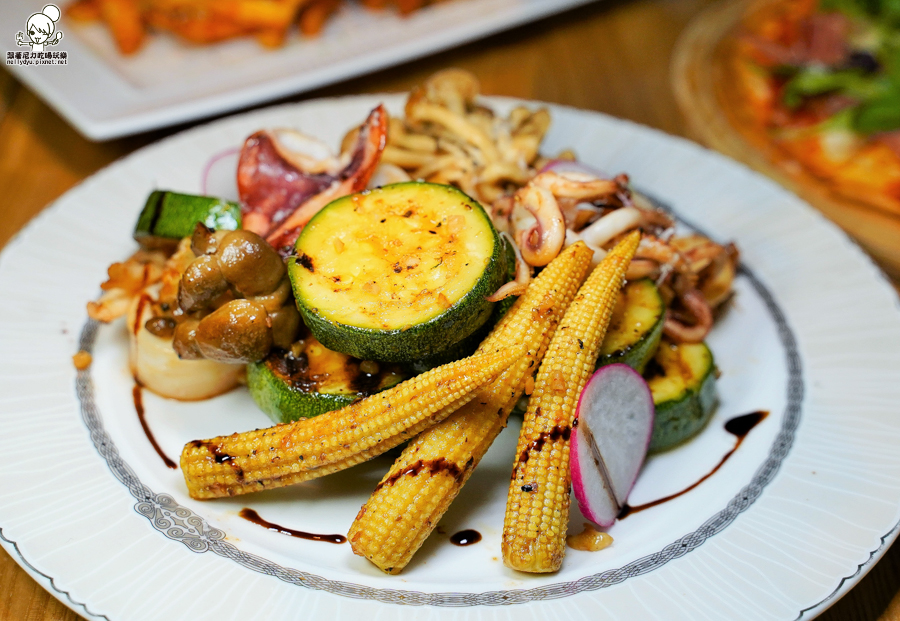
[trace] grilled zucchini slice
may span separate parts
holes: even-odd
[[[644,375],[654,399],[656,417],[649,450],[655,452],[669,449],[691,438],[701,431],[713,414],[717,400],[715,383],[716,371],[712,353],[705,343],[689,344],[674,344],[663,338],[653,359],[647,366]]]
[[[497,290],[507,277],[506,249],[481,205],[454,187],[421,182],[407,182],[387,186],[337,199],[314,216],[302,231],[288,265],[297,305],[307,326],[324,346],[362,359],[395,362],[413,362],[428,359],[456,345],[477,330],[489,319],[494,305],[484,298]]]
[[[191,236],[197,223],[203,223],[206,227],[216,230],[236,230],[241,228],[241,215],[240,206],[236,203],[213,197],[192,195],[158,190],[150,193],[136,224],[133,236],[136,241],[146,248],[163,248],[176,245],[181,238]]]
[[[346,406],[368,395],[393,386],[408,376],[396,365],[381,364],[362,361],[341,353],[328,350],[312,336],[307,336],[293,352],[275,348],[264,360],[247,365],[247,382],[250,393],[259,407],[277,424],[314,416]]]
[[[627,283],[620,293],[597,361],[597,367],[615,363],[623,363],[642,373],[647,363],[655,354],[662,335],[665,318],[665,304],[655,284],[649,279],[641,279]]]

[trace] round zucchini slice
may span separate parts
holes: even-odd
[[[655,354],[663,332],[665,317],[665,304],[655,284],[649,279],[641,279],[627,283],[620,293],[604,340],[601,347],[596,367],[617,363],[623,363],[642,373],[647,363]]]
[[[509,296],[495,303],[491,314],[486,322],[474,332],[457,343],[433,356],[410,363],[409,367],[411,371],[417,374],[448,363],[474,354],[481,343],[489,334],[494,327],[512,307],[519,296]],[[515,273],[515,252],[507,239],[501,236],[501,242],[505,245],[507,256],[507,272],[510,276]]]
[[[649,450],[655,452],[666,450],[688,440],[701,431],[713,414],[717,400],[715,384],[716,374],[712,353],[705,343],[691,344],[675,344],[663,339],[658,348],[656,354],[647,366],[644,375],[654,399],[656,417]]]
[[[247,365],[247,383],[251,395],[259,407],[277,424],[315,416],[328,411],[339,409],[375,392],[391,387],[407,377],[397,365],[378,364],[373,362],[364,362],[341,353],[328,350],[310,335],[293,352],[275,348],[263,361]]]
[[[324,346],[362,359],[395,362],[414,362],[428,359],[454,346],[479,329],[489,319],[494,305],[485,299],[507,280],[506,249],[484,209],[475,201],[452,186],[407,181],[337,199],[319,211],[301,231],[288,267],[296,301],[305,323]]]
[[[182,238],[191,236],[197,223],[200,222],[209,228],[216,230],[236,230],[241,228],[241,215],[240,206],[236,203],[213,197],[192,195],[157,190],[150,194],[136,224],[133,238],[146,248],[158,248],[176,244]]]
[[[415,374],[419,374],[434,368],[474,354],[482,342],[486,338],[497,323],[509,310],[518,298],[512,296],[495,303],[493,311],[488,320],[477,330],[454,345],[433,356],[416,361],[408,364],[408,368]]]

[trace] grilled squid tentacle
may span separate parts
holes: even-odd
[[[702,342],[712,328],[713,320],[712,310],[701,292],[696,289],[690,289],[681,296],[681,301],[697,322],[693,325],[688,325],[670,316],[665,319],[664,332],[666,336],[679,343],[697,343]]]
[[[623,187],[615,180],[597,178],[587,174],[574,172],[558,172],[548,171],[537,175],[531,183],[549,190],[554,196],[582,200],[596,200],[608,196],[615,195],[623,191]]]
[[[237,177],[244,227],[266,238],[271,245],[280,251],[291,248],[301,229],[320,208],[335,199],[365,189],[379,162],[386,142],[388,114],[384,106],[378,106],[371,113],[360,129],[353,149],[338,160],[328,154],[323,145],[298,133],[284,130],[257,132],[247,139],[241,151]]]
[[[547,264],[558,255],[564,244],[566,235],[565,221],[554,196],[548,189],[534,185],[525,187],[517,197],[521,204],[535,217],[535,223],[530,227],[519,232],[517,241],[523,257],[528,264],[534,266],[542,266]]]
[[[634,207],[625,207],[615,210],[605,215],[588,226],[580,232],[580,237],[591,247],[603,247],[617,236],[627,231],[638,227],[642,221],[642,214],[640,210]]]
[[[497,302],[514,295],[517,296],[522,295],[526,290],[531,280],[531,268],[524,260],[517,245],[513,241],[509,233],[501,232],[501,236],[507,239],[515,254],[515,279],[504,284],[493,294],[484,298],[488,301],[493,302]]]

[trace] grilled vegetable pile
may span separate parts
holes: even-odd
[[[696,364],[698,380],[677,382],[674,356],[696,359],[705,346],[660,344],[666,305],[652,281],[644,279],[621,285],[641,237],[637,230],[625,235],[582,285],[594,252],[582,242],[571,245],[550,262],[513,303],[500,306],[487,300],[511,275],[507,249],[480,205],[455,188],[420,182],[396,184],[339,199],[324,207],[301,232],[287,264],[263,238],[246,230],[212,230],[208,211],[221,211],[222,201],[154,192],[138,224],[135,236],[156,249],[175,242],[177,249],[164,263],[164,278],[150,287],[132,320],[135,374],[150,388],[180,398],[175,377],[218,387],[211,394],[234,385],[246,363],[246,382],[255,401],[279,426],[187,443],[180,464],[190,495],[199,499],[223,497],[289,485],[343,470],[413,439],[375,489],[351,527],[348,538],[354,551],[389,573],[400,573],[429,535],[504,426],[520,398],[531,395],[515,457],[503,537],[505,564],[525,572],[557,571],[564,555],[569,496],[568,445],[578,396],[595,367],[621,362],[647,372],[661,416],[652,448],[666,448],[696,433],[709,416],[714,392],[711,355]],[[160,351],[177,372],[152,382]],[[411,368],[441,356],[458,359],[417,375]],[[164,230],[183,232],[192,227],[192,235],[179,241],[159,235]],[[472,355],[453,354],[475,338],[481,341]]]
[[[425,541],[506,423],[506,419],[533,378],[535,370],[540,364],[552,335],[566,308],[574,297],[590,263],[591,252],[582,244],[576,244],[563,253],[543,271],[490,334],[478,351],[484,351],[496,346],[524,343],[526,354],[518,363],[482,389],[478,397],[443,422],[420,434],[404,451],[378,485],[351,527],[348,538],[355,553],[364,556],[387,573],[399,573]]]
[[[500,177],[493,190],[513,202],[508,216],[518,239],[497,232],[497,204],[492,215],[459,187],[409,179],[362,190],[375,173],[386,140],[387,112],[379,106],[348,139],[344,155],[316,159],[292,150],[309,139],[286,130],[256,133],[247,140],[237,166],[241,205],[215,198],[160,191],[151,193],[133,234],[143,248],[125,263],[112,265],[101,299],[88,305],[91,317],[105,322],[128,313],[132,369],[138,383],[167,398],[203,400],[245,383],[258,406],[276,423],[273,427],[187,442],[180,463],[189,494],[196,499],[215,499],[285,486],[341,471],[409,442],[360,510],[347,535],[353,551],[389,574],[399,574],[426,540],[519,405],[528,402],[512,468],[502,539],[502,556],[507,566],[525,572],[556,572],[564,556],[570,492],[569,446],[580,396],[594,370],[641,387],[644,431],[651,425],[650,393],[657,411],[649,450],[666,450],[701,431],[715,408],[715,364],[702,339],[711,325],[711,308],[728,298],[736,254],[699,237],[673,239],[665,230],[672,218],[648,207],[635,208],[626,177],[605,180],[566,173],[538,173],[527,159],[531,195],[518,196],[527,179]],[[441,109],[446,91],[432,92],[415,131],[441,133],[432,125],[450,121]],[[624,471],[617,486],[631,488],[644,457],[646,442],[631,442]],[[569,240],[559,209],[601,225]],[[450,124],[485,143],[477,111],[465,101],[466,125]],[[612,405],[578,407],[598,429]],[[600,489],[598,469],[575,480],[586,489]],[[537,269],[521,258],[551,247]],[[597,503],[611,513],[627,489]],[[424,133],[407,133],[407,145],[427,146]],[[479,158],[477,144],[457,164]],[[536,221],[515,220],[535,207]],[[551,210],[520,202],[529,197]],[[594,446],[586,428],[581,444]],[[677,263],[677,279],[666,276]]]

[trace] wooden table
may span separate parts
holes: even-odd
[[[678,35],[689,20],[712,0],[640,0],[629,2],[610,0],[545,20],[452,51],[290,99],[294,101],[319,96],[406,90],[442,67],[459,66],[477,74],[486,93],[550,101],[601,111],[684,136],[686,130],[669,87],[669,58]],[[87,141],[6,71],[0,71],[0,207],[0,248],[44,207],[80,181],[120,157],[181,128],[101,143]],[[79,618],[36,584],[6,553],[0,550],[0,621],[67,621]],[[896,544],[849,594],[820,617],[828,621],[871,621],[879,618],[900,586],[900,544]],[[890,621],[900,620],[900,601],[894,604]],[[895,250],[900,260],[900,242]],[[900,241],[900,222],[896,234]]]

